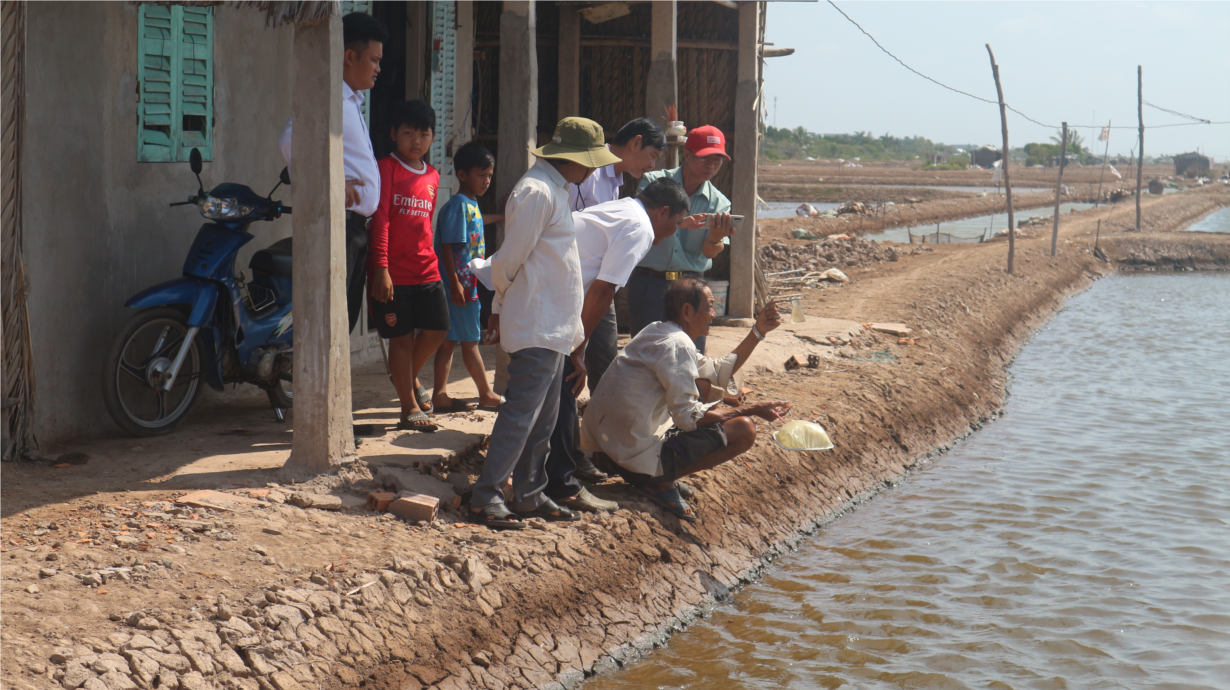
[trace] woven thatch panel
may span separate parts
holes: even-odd
[[[3,446],[1,458],[12,461],[26,448],[36,447],[32,426],[34,382],[31,345],[26,297],[27,283],[22,255],[21,176],[21,161],[23,141],[22,118],[24,102],[25,2],[2,2],[0,6],[0,42],[3,52],[2,94],[0,102],[0,230],[3,234],[0,270],[3,329]]]
[[[720,128],[727,138],[727,150],[730,154],[733,149],[732,139],[734,131],[734,107],[737,82],[737,52],[731,51],[680,48],[678,52],[679,98],[679,115],[690,129],[702,125],[712,125]],[[728,196],[732,194],[732,177],[731,166],[727,163],[713,180],[718,189]]]
[[[580,69],[580,98],[581,114],[600,123],[609,139],[629,120],[645,115],[646,87],[650,64],[650,49],[643,47],[582,46],[581,50]]]
[[[738,11],[709,2],[678,2],[677,9],[678,39],[696,39],[734,41],[738,39]]]
[[[129,0],[134,5],[184,5],[198,7],[212,7],[229,4],[238,7],[254,7],[258,10],[263,10],[268,22],[272,26],[310,21],[341,14],[342,10],[341,0]]]

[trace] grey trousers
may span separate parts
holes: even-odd
[[[542,348],[527,348],[510,354],[508,386],[492,431],[483,470],[474,487],[471,508],[480,508],[505,501],[500,485],[512,475],[515,499],[509,508],[526,511],[536,509],[544,502],[543,492],[548,482],[546,463],[550,448],[550,440],[557,418],[565,355]]]
[[[588,371],[587,376],[587,386],[592,396],[602,376],[613,361],[617,354],[618,346],[618,334],[615,308],[613,303],[591,334],[585,354],[585,364]]]
[[[671,282],[662,278],[645,275],[634,271],[628,282],[628,296],[631,336],[635,337],[640,331],[651,323],[662,321],[666,319],[664,295]],[[702,337],[695,341],[698,353],[705,354],[706,337]]]

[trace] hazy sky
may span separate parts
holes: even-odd
[[[949,86],[995,101],[996,94],[985,44],[990,42],[1000,68],[1007,103],[1042,123],[1084,125],[1079,133],[1102,150],[1090,123],[1136,126],[1136,65],[1143,65],[1144,99],[1150,103],[1214,121],[1230,121],[1230,2],[859,2],[836,0],[838,6],[906,64]],[[769,124],[824,133],[871,132],[875,135],[920,136],[948,144],[1000,144],[999,107],[948,91],[912,73],[886,55],[827,2],[769,2],[766,41],[797,50],[793,56],[766,59],[765,84]],[[1183,122],[1182,118],[1144,106],[1146,155],[1171,154],[1198,149],[1221,161],[1230,160],[1230,124],[1148,129],[1154,125]],[[1052,132],[1009,112],[1010,145],[1049,141]],[[1111,153],[1128,153],[1135,143],[1136,130],[1113,129],[1109,143]]]

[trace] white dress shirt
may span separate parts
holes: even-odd
[[[642,202],[635,198],[626,198],[600,204],[572,214],[581,268],[583,288],[586,292],[596,278],[623,288],[633,270],[653,245],[654,233],[650,219]]]
[[[362,112],[363,93],[352,90],[350,86],[343,81],[343,163],[346,180],[358,180],[364,183],[355,187],[359,199],[357,204],[347,209],[368,217],[373,215],[378,205],[380,196],[380,176],[369,133]],[[279,143],[287,166],[291,167],[292,150],[291,146],[293,117],[284,126]],[[294,177],[292,168],[292,182]]]
[[[626,470],[655,477],[662,475],[660,455],[665,435],[672,425],[686,432],[697,429],[697,422],[721,397],[732,377],[737,356],[732,353],[721,359],[712,359],[699,354],[692,339],[674,321],[654,322],[645,328],[622,350],[602,377],[588,404],[581,424],[581,448],[601,451]],[[714,385],[708,402],[700,401],[696,381],[707,377]]]
[[[500,315],[500,342],[509,353],[536,346],[567,355],[585,339],[580,317],[583,300],[581,273],[572,215],[568,208],[567,180],[549,163],[540,158],[514,186],[506,206],[503,243],[490,260],[493,288],[492,313]]]
[[[619,199],[620,190],[624,182],[624,175],[615,173],[615,163],[596,170],[584,181],[579,185],[568,184],[570,209],[575,212],[603,203]]]

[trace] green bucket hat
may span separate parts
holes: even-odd
[[[533,151],[534,156],[549,159],[560,159],[578,163],[589,168],[599,168],[621,162],[620,158],[612,154],[605,146],[603,128],[594,121],[578,117],[566,117],[557,124],[551,142]]]

